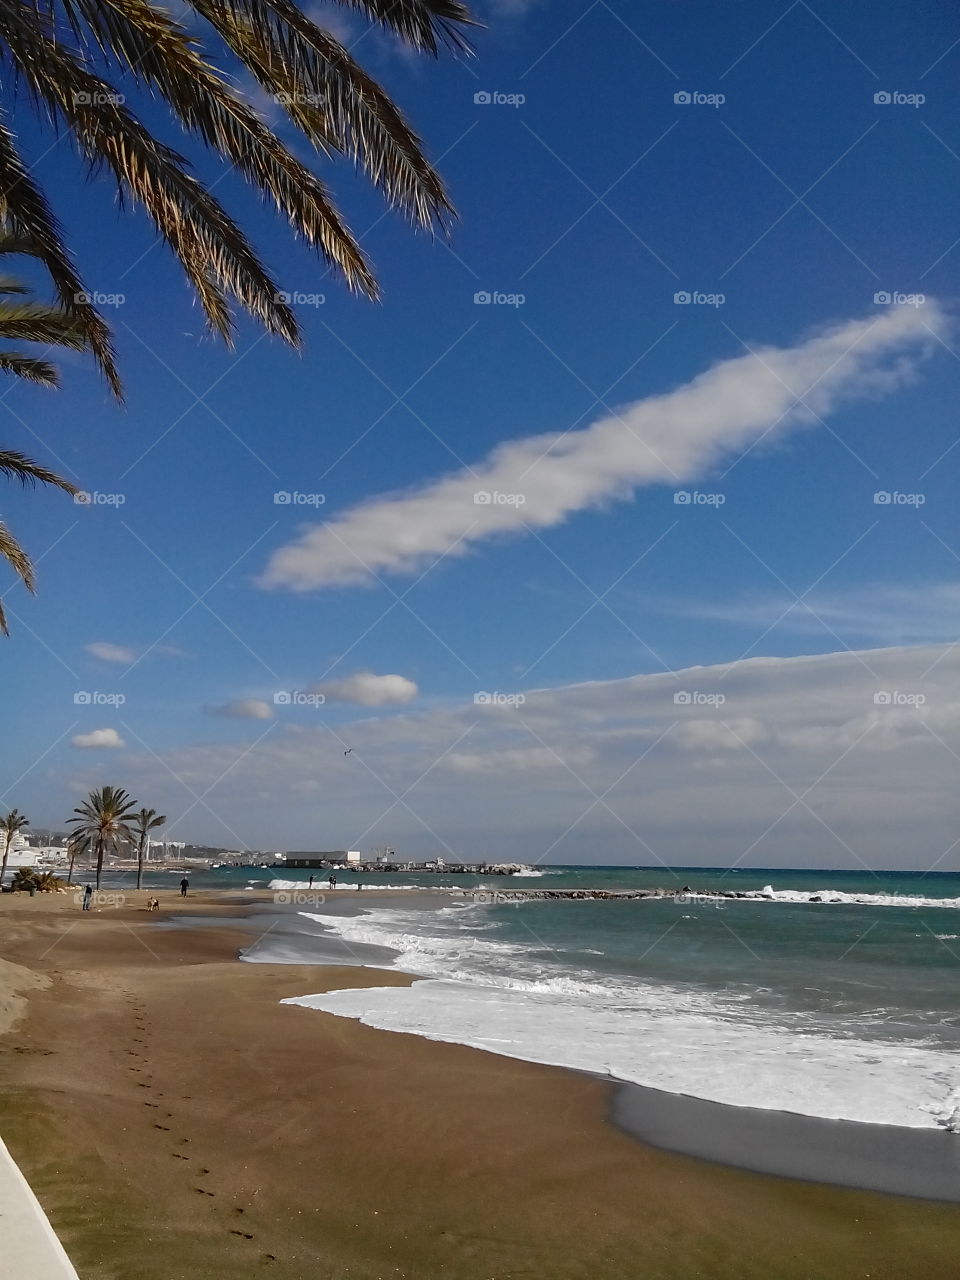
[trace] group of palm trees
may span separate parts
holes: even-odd
[[[141,206],[182,266],[212,332],[231,343],[237,307],[293,346],[300,346],[300,330],[291,305],[243,230],[177,151],[154,135],[127,104],[138,95],[164,100],[184,134],[206,146],[272,204],[297,238],[306,242],[350,289],[375,300],[380,292],[369,262],[324,184],[250,103],[224,67],[238,67],[325,162],[343,155],[375,184],[389,205],[426,230],[443,230],[455,212],[442,180],[423,150],[420,139],[381,85],[358,64],[343,43],[311,19],[294,0],[185,0],[191,11],[182,23],[152,0],[5,0],[0,6],[0,60],[8,71],[0,104],[0,255],[28,254],[43,265],[54,289],[53,305],[24,300],[28,291],[16,278],[0,276],[0,340],[90,351],[118,400],[123,395],[109,328],[76,267],[58,221],[13,125],[28,109],[73,143],[92,181],[107,173],[117,185],[120,210]],[[463,30],[474,23],[462,0],[336,0],[415,49],[436,56],[443,42],[457,52],[470,52]],[[50,387],[58,385],[58,372],[48,359],[0,349],[0,371]],[[75,493],[72,483],[14,453],[0,453],[0,470],[28,482],[41,482]],[[31,591],[35,583],[29,558],[6,527],[0,522],[0,552]],[[0,610],[0,633],[8,633]]]
[[[108,853],[117,854],[125,846],[137,849],[137,890],[142,886],[143,867],[151,832],[166,824],[167,818],[153,809],[141,808],[134,812],[136,803],[123,788],[105,786],[91,792],[83,804],[74,809],[75,816],[67,822],[72,829],[68,837],[69,869],[67,884],[71,883],[76,859],[83,854],[96,859],[96,888],[100,888],[104,857]],[[7,868],[10,850],[17,834],[29,825],[29,819],[14,809],[0,820],[0,837],[3,841],[2,864],[0,868],[0,888],[3,883]]]

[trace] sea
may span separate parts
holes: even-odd
[[[373,987],[294,996],[292,1002],[389,1030],[474,1046],[497,1054],[572,1067],[618,1080],[720,1103],[868,1123],[960,1131],[960,873],[580,866],[541,867],[520,876],[405,875],[339,872],[338,886],[422,891],[364,903],[362,894],[326,893],[326,880],[267,868],[213,871],[194,878],[195,886],[273,889],[270,930],[243,957],[253,962],[316,962],[335,940],[337,961],[396,968],[419,979],[410,987]],[[677,897],[634,900],[502,900],[501,891],[521,889],[686,890]],[[716,890],[755,894],[746,900],[710,897]]]

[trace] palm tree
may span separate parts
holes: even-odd
[[[72,483],[29,459],[17,451],[0,451],[0,474],[17,478],[25,485],[34,485],[38,482],[60,488],[74,495],[79,491]],[[0,557],[6,560],[20,577],[29,591],[35,592],[35,576],[32,563],[22,547],[6,525],[0,520]],[[5,636],[10,635],[3,606],[0,602],[0,632]]]
[[[167,820],[166,815],[158,815],[155,809],[141,808],[133,817],[133,822],[130,829],[132,838],[136,840],[137,844],[138,867],[137,872],[137,889],[141,890],[144,858],[148,843],[150,831],[163,826]]]
[[[132,817],[131,811],[136,803],[124,789],[105,786],[99,790],[91,792],[86,802],[73,810],[77,816],[68,821],[68,825],[75,827],[70,837],[96,852],[96,887],[99,891],[104,854],[108,850],[115,851],[123,841],[132,840],[132,834],[127,824]]]
[[[208,146],[274,205],[296,235],[315,248],[351,289],[376,298],[377,282],[357,241],[336,208],[325,184],[295,156],[232,84],[223,68],[237,63],[322,156],[345,155],[364,171],[389,203],[422,227],[444,227],[453,210],[441,179],[424,154],[420,140],[383,88],[359,66],[342,43],[308,17],[293,0],[187,0],[203,29],[202,37],[150,0],[6,0],[0,7],[0,55],[27,90],[15,104],[31,102],[43,122],[69,135],[89,167],[111,173],[125,203],[142,206],[180,262],[214,331],[230,342],[234,324],[230,298],[269,330],[296,344],[300,333],[292,310],[246,236],[209,189],[191,174],[186,160],[149,131],[126,103],[132,89],[165,101],[184,132]],[[0,117],[0,214],[34,243],[52,278],[60,304],[80,321],[86,339],[117,396],[121,393],[108,327],[83,286],[57,220],[7,118]],[[441,41],[460,51],[470,50],[462,29],[473,21],[461,0],[339,0],[418,50],[437,55]]]
[[[0,834],[3,838],[4,844],[2,863],[0,867],[0,886],[2,886],[7,867],[10,849],[15,837],[21,830],[29,825],[29,819],[14,809],[0,820]]]
[[[90,847],[90,843],[87,838],[74,832],[69,834],[67,840],[67,846],[69,854],[69,868],[68,872],[67,885],[72,884],[72,879],[76,857],[88,851]]]

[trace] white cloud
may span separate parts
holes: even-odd
[[[123,748],[126,744],[114,728],[103,728],[75,736],[70,740],[73,746],[79,748],[87,748],[114,749]]]
[[[84,647],[88,653],[102,661],[128,665],[134,662],[137,656],[136,651],[128,647],[100,641],[88,644]]]
[[[465,774],[507,774],[552,771],[562,774],[573,769],[581,769],[592,763],[596,754],[587,747],[566,751],[562,756],[546,745],[508,749],[485,753],[451,752],[442,761],[443,766]]]
[[[273,706],[264,700],[255,698],[233,700],[221,705],[205,708],[208,714],[231,718],[269,720],[274,718],[275,714]]]
[[[840,636],[849,643],[868,641],[884,645],[936,643],[954,638],[960,630],[960,581],[934,583],[874,584],[847,587],[841,592],[815,591],[798,602],[793,596],[773,593],[714,601],[673,599],[648,596],[624,596],[625,607],[635,603],[647,613],[652,609],[671,616],[721,622],[765,632],[776,629],[807,635]]]
[[[756,444],[776,441],[791,428],[814,421],[810,412],[825,416],[845,400],[892,391],[911,375],[917,358],[931,348],[935,333],[946,330],[944,314],[930,301],[923,309],[892,307],[866,320],[849,321],[789,348],[763,348],[721,362],[674,391],[645,398],[582,430],[520,438],[500,444],[484,461],[405,494],[382,496],[358,505],[327,524],[310,528],[272,554],[259,585],[304,591],[320,587],[361,583],[384,571],[413,574],[441,555],[464,556],[477,542],[560,524],[577,512],[629,497],[638,486],[661,484],[683,487],[704,475],[723,458]],[[489,503],[474,502],[477,493],[495,496]]]
[[[944,645],[789,658],[768,658],[554,688],[524,690],[525,702],[514,707],[478,706],[471,701],[352,722],[348,743],[326,724],[280,727],[257,744],[209,743],[163,752],[162,763],[146,752],[124,757],[130,788],[174,816],[204,794],[204,812],[190,811],[191,838],[234,844],[231,830],[259,848],[346,847],[368,849],[386,843],[408,854],[556,861],[730,865],[741,858],[753,866],[932,867],[956,841],[956,763],[960,748],[960,649]],[[957,868],[955,852],[939,863],[941,871]],[[218,830],[210,813],[221,814],[229,826]]]
[[[418,694],[418,684],[403,676],[395,674],[378,675],[370,672],[359,672],[349,677],[335,681],[318,683],[311,686],[309,692],[323,695],[329,701],[337,701],[371,707],[375,706],[405,704],[413,700]]]

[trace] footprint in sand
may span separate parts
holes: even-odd
[[[215,1193],[199,1187],[195,1187],[194,1190],[198,1193],[203,1194],[209,1197],[215,1197]]]
[[[276,1255],[268,1253],[262,1254],[262,1261],[268,1262],[277,1261]]]
[[[154,1126],[156,1129],[169,1132],[169,1127],[155,1122]]]
[[[254,1239],[253,1234],[244,1232],[238,1229],[230,1229],[230,1233],[248,1240]]]
[[[186,1161],[190,1159],[190,1157],[183,1155],[179,1153],[171,1153],[172,1157]]]

